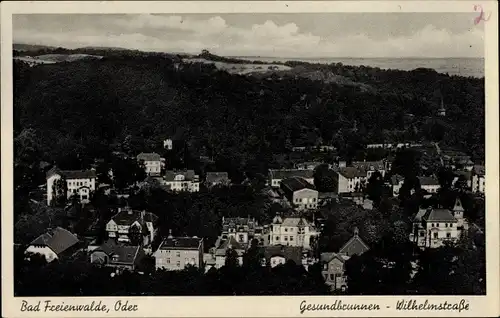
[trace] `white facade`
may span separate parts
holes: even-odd
[[[224,266],[225,264],[226,258],[225,254],[224,256],[220,255],[216,255],[218,256],[215,256],[215,268],[218,269]],[[243,258],[242,256],[238,256],[238,258],[237,258],[239,266],[242,266],[243,264]]]
[[[425,245],[432,248],[436,248],[442,246],[445,241],[456,241],[459,236],[458,224],[455,222],[448,223],[438,222],[433,223],[427,221],[425,229],[427,233],[426,238],[427,241]]]
[[[271,268],[273,268],[279,265],[283,265],[287,262],[286,261],[285,257],[281,256],[275,256],[270,258],[270,264]]]
[[[172,139],[166,139],[163,141],[163,145],[165,149],[172,150],[173,148],[173,144]]]
[[[52,249],[47,246],[39,246],[31,245],[27,248],[25,253],[30,253],[43,255],[48,263],[49,263],[59,258],[58,257],[57,255]]]
[[[143,162],[145,169],[146,174],[151,175],[157,175],[161,174],[161,160],[155,160],[153,161],[143,161]]]
[[[96,180],[95,176],[90,178],[66,178],[67,196],[67,200],[74,195],[76,195],[82,200],[86,200],[90,199],[91,192],[95,191],[96,187]],[[53,173],[47,180],[47,203],[49,206],[54,198],[54,185],[56,181],[62,178],[61,174]]]
[[[340,173],[338,173],[338,193],[343,193],[356,192],[356,185],[360,186],[359,187],[367,181],[366,177],[361,177],[357,176],[352,178],[347,178],[343,175]]]
[[[439,184],[435,185],[433,184],[431,185],[421,185],[421,189],[424,190],[425,190],[430,193],[437,193],[440,188],[440,186]]]
[[[289,218],[284,220],[282,224],[274,224],[270,225],[267,232],[264,236],[266,245],[275,245],[298,246],[307,249],[311,248],[311,238],[319,235],[319,233],[310,225],[304,219],[304,226],[300,226],[298,223],[299,218]]]
[[[485,193],[485,176],[483,175],[473,175],[472,180],[472,191],[476,193],[478,192],[483,193]]]
[[[180,174],[179,174],[177,175],[176,175],[173,181],[166,181],[166,179],[163,183],[168,186],[170,186],[171,191],[182,191],[195,192],[199,192],[199,185],[200,185],[199,181],[190,180],[186,180],[184,175]],[[195,180],[198,180],[198,176],[195,176]]]

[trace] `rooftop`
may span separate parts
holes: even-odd
[[[93,170],[61,170],[56,167],[54,167],[47,172],[46,177],[48,178],[52,176],[53,175],[59,175],[66,178],[67,179],[89,179],[96,178],[96,172]]]
[[[177,178],[180,179],[184,179],[178,181],[195,181],[196,177],[197,177],[194,171],[195,170],[170,170],[165,172],[164,179],[166,182],[176,181],[176,177],[181,176],[183,177],[181,178]]]
[[[357,177],[366,177],[367,175],[366,171],[362,169],[360,169],[353,167],[341,167],[343,168],[339,168],[338,173],[348,179],[351,179]]]
[[[59,254],[63,252],[73,246],[77,244],[79,240],[76,235],[73,234],[67,230],[60,227],[53,230],[49,230],[48,232],[41,235],[31,242],[31,245],[48,246],[54,253]]]
[[[225,182],[229,181],[228,173],[226,172],[207,172],[206,175],[206,181],[210,183]]]
[[[421,219],[427,222],[457,222],[456,218],[452,215],[451,211],[447,209],[434,209],[430,207],[430,208],[426,209],[424,214],[422,215]]]
[[[298,265],[302,264],[302,255],[303,251],[302,247],[288,246],[281,246],[270,246],[262,247],[263,253],[266,260],[270,259],[277,256],[284,257],[286,261],[291,260],[295,262]]]
[[[245,246],[237,242],[235,238],[231,236],[227,239],[222,241],[221,242],[217,248],[216,246],[216,251],[215,255],[218,256],[225,256],[227,250],[231,249],[235,250],[238,254],[242,254],[245,250]]]
[[[160,161],[161,158],[159,154],[155,153],[139,153],[141,154],[137,155],[137,160],[150,161]]]
[[[118,213],[114,215],[111,219],[112,220],[119,225],[132,225],[136,221],[142,224],[142,221],[156,223],[158,220],[158,216],[150,212],[140,211],[129,209],[119,209]]]
[[[293,178],[289,178],[282,180],[281,185],[282,188],[291,192],[299,191],[300,190],[307,189],[316,190],[316,188],[311,184],[304,179],[299,177],[291,177]]]
[[[115,243],[113,240],[109,240],[91,252],[101,251],[110,257],[110,262],[113,263],[130,264],[134,264],[134,263],[139,252],[140,246],[131,246],[119,244]],[[113,260],[112,256],[116,256],[118,258],[115,260]]]
[[[381,170],[385,170],[383,161],[364,161],[362,162],[358,161],[360,162],[352,162],[352,166],[359,169],[368,171]]]
[[[200,247],[203,240],[202,238],[192,237],[173,237],[169,236],[168,238],[163,241],[160,245],[159,249],[165,250],[170,249],[175,249],[173,250],[182,249],[193,249],[197,250]]]
[[[439,181],[436,179],[432,177],[431,177],[421,176],[423,177],[418,177],[419,181],[421,186],[430,186],[439,185]]]
[[[281,180],[293,177],[298,177],[308,179],[312,179],[314,174],[314,170],[306,169],[270,169],[269,172],[272,180],[273,179],[279,179]]]

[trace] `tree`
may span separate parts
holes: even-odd
[[[56,206],[65,206],[68,198],[67,197],[67,191],[68,193],[66,178],[62,177],[57,179],[53,182],[52,188],[53,186],[52,193],[53,197],[51,203],[51,205]]]
[[[236,251],[234,249],[230,248],[226,251],[225,264],[225,266],[231,268],[235,268],[239,267],[238,255]]]
[[[119,189],[124,189],[138,181],[142,181],[146,178],[146,174],[144,168],[136,161],[132,159],[127,159],[115,158],[112,164],[112,167],[115,187]]]
[[[129,233],[128,233],[130,241],[131,244],[135,246],[140,245],[142,245],[143,234],[138,226],[134,224],[129,229]]]
[[[371,175],[371,176],[368,181],[367,187],[366,188],[366,192],[368,195],[369,199],[373,201],[375,206],[379,206],[384,190],[384,181],[381,173],[377,171]]]
[[[314,172],[314,183],[319,192],[334,192],[338,186],[338,182],[337,180],[336,173],[332,170],[328,168],[328,165],[324,164],[317,166]]]

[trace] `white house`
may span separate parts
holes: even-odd
[[[62,179],[66,183],[60,185],[66,188],[66,198],[68,199],[75,195],[82,201],[90,199],[90,194],[96,190],[96,174],[94,170],[61,170],[55,167],[47,172],[47,204],[50,205],[52,201],[56,196],[59,191],[64,191],[64,189],[57,190],[57,181]]]
[[[199,176],[195,174],[194,170],[184,170],[182,171],[166,171],[165,175],[163,179],[162,184],[167,186],[173,191],[199,192],[200,181],[199,180]]]
[[[30,253],[44,255],[48,263],[53,261],[60,258],[62,254],[70,254],[78,246],[79,240],[76,235],[63,228],[57,227],[55,230],[48,229],[47,232],[41,235],[31,242],[25,252],[26,254]]]
[[[123,209],[119,208],[118,213],[114,215],[106,225],[106,231],[109,238],[113,238],[120,242],[127,243],[131,243],[131,239],[130,235],[135,230],[143,239],[138,243],[144,246],[149,246],[156,236],[158,228],[157,229],[158,216],[152,213],[143,211],[137,211],[130,209]],[[135,229],[131,231],[132,228],[136,228]]]
[[[379,171],[383,178],[384,177],[386,172],[385,167],[385,165],[383,161],[362,161],[357,162],[352,162],[352,167],[359,169],[357,170],[362,170],[366,171],[367,175],[367,179],[369,179],[374,172]]]
[[[430,193],[438,193],[436,192],[440,189],[440,185],[438,180],[432,177],[428,177],[422,176],[424,177],[418,177],[421,189],[424,190],[425,190]]]
[[[353,167],[343,167],[338,169],[338,193],[357,192],[362,188],[367,181],[367,171]]]
[[[173,148],[173,143],[172,139],[166,139],[163,141],[163,145],[165,149],[172,150]]]
[[[147,175],[160,175],[161,173],[161,166],[162,164],[160,155],[156,153],[140,153],[137,157],[138,161],[143,163],[144,165],[145,171]]]
[[[318,192],[312,184],[301,178],[293,177],[281,181],[281,188],[285,194],[288,201],[295,207],[299,210],[305,210],[316,209],[318,204]]]
[[[222,220],[222,231],[221,235],[222,241],[232,237],[240,244],[250,244],[252,239],[260,239],[262,235],[263,231],[263,227],[259,225],[257,221],[253,218],[243,218],[239,217],[235,218],[225,218],[223,215]]]
[[[319,234],[312,224],[302,217],[290,217],[282,219],[281,216],[277,216],[273,219],[273,223],[270,225],[265,233],[264,238],[265,245],[273,245],[296,246],[302,247],[306,249],[311,249],[311,240],[315,239]]]
[[[473,170],[472,183],[472,190],[473,192],[477,192],[484,193],[485,191],[485,167],[481,165],[475,165]]]

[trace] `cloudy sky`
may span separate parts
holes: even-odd
[[[88,46],[118,47],[151,51],[199,53],[203,48],[220,55],[233,56],[294,57],[459,57],[484,57],[484,31],[482,24],[475,26],[472,22],[477,13],[319,13],[297,14],[253,14],[187,14],[183,15],[131,14],[126,15],[54,14],[50,15],[34,14],[13,16],[13,39],[15,43],[36,44],[74,48]]]

